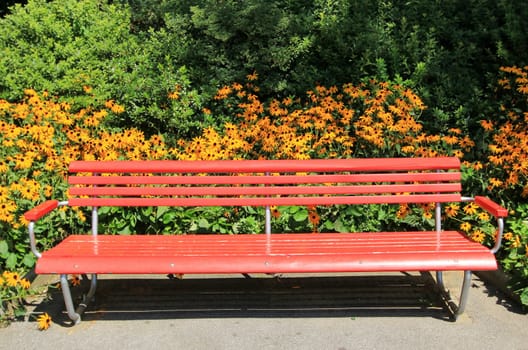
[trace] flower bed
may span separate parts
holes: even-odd
[[[304,98],[287,98],[262,101],[259,97],[255,74],[249,75],[246,84],[235,83],[221,88],[204,113],[210,119],[224,120],[223,124],[207,127],[196,138],[175,140],[169,135],[146,135],[135,128],[119,129],[106,127],[104,121],[110,115],[115,117],[124,112],[122,107],[114,101],[108,101],[103,109],[95,110],[88,106],[74,110],[71,104],[27,89],[25,99],[17,104],[0,99],[0,176],[3,180],[0,189],[0,265],[2,270],[23,271],[33,267],[34,259],[27,247],[26,223],[21,214],[36,203],[52,198],[64,198],[66,167],[72,160],[157,159],[295,159],[349,157],[413,157],[450,155],[464,159],[464,179],[466,187],[477,192],[488,191],[489,195],[512,209],[512,217],[508,219],[503,249],[497,254],[503,268],[512,276],[513,290],[523,304],[528,304],[528,229],[522,222],[528,218],[528,206],[520,204],[528,195],[527,177],[528,173],[528,107],[528,69],[502,68],[505,76],[499,83],[505,91],[514,95],[513,102],[502,107],[501,118],[482,120],[478,143],[458,128],[450,128],[446,134],[429,133],[420,121],[421,112],[426,108],[419,97],[410,89],[394,83],[371,81],[356,85],[347,84],[339,88],[318,86]],[[385,228],[429,228],[433,226],[431,205],[393,207],[381,205],[367,211],[359,207],[273,208],[273,227],[284,232],[313,231],[378,230]],[[259,232],[257,212],[247,209],[228,211],[211,208],[201,209],[203,215],[198,220],[193,209],[160,209],[154,213],[148,208],[141,208],[128,214],[117,213],[120,209],[101,209],[101,224],[107,229],[124,235],[133,231],[174,233],[195,232],[237,233],[246,231]],[[494,229],[489,217],[472,204],[462,206],[446,205],[444,214],[449,227],[465,231],[471,239],[487,245],[493,245]],[[85,213],[79,210],[60,211],[46,218],[40,227],[44,230],[54,227],[39,243],[44,250],[70,233],[86,232]],[[171,90],[168,97],[177,100],[180,96]],[[8,307],[3,301],[2,311]]]

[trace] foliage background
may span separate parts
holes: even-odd
[[[25,87],[62,96],[79,96],[83,85],[91,85],[100,104],[111,97],[125,106],[126,113],[111,121],[112,125],[135,125],[150,133],[169,132],[181,135],[197,133],[196,122],[209,123],[198,119],[204,98],[211,97],[220,86],[243,80],[245,75],[255,71],[261,76],[260,87],[264,98],[302,95],[316,83],[324,86],[339,85],[367,78],[401,81],[413,88],[430,108],[424,113],[424,124],[440,132],[454,125],[470,132],[478,120],[495,111],[494,88],[500,66],[528,65],[527,28],[528,5],[521,1],[494,0],[453,0],[428,2],[395,0],[319,0],[308,2],[299,0],[277,1],[152,0],[84,1],[52,1],[36,0],[15,8],[1,22],[0,55],[0,97],[10,99],[20,98]],[[166,92],[179,83],[189,98],[180,101],[176,110],[167,107]]]
[[[528,280],[526,212],[527,178],[528,70],[528,3],[522,1],[488,0],[405,1],[401,0],[289,0],[285,1],[245,0],[115,0],[58,1],[32,0],[7,8],[13,1],[1,3],[0,12],[0,138],[3,147],[0,152],[1,204],[0,269],[26,269],[33,264],[20,214],[35,203],[51,197],[62,198],[65,165],[73,158],[111,159],[207,157],[211,154],[197,152],[197,142],[222,144],[225,156],[248,157],[388,156],[440,154],[457,155],[465,161],[464,177],[467,194],[487,194],[513,209],[504,251],[500,254],[504,267],[520,280],[515,289],[528,300]],[[193,222],[189,212],[162,212],[153,216],[162,222],[180,222],[173,232],[185,229],[226,231],[225,225],[237,221],[254,228],[253,213],[242,213],[236,218],[226,218],[224,213],[208,213],[209,221]],[[140,225],[148,231],[158,229],[150,220],[152,213],[138,211],[131,214],[108,212],[106,225],[120,233],[130,232]],[[58,213],[46,220],[42,229],[54,227],[59,220],[67,225],[54,231],[41,242],[43,249],[63,237],[66,231],[85,229],[82,212]],[[390,212],[382,208],[369,216],[372,224],[403,213],[402,222],[387,222],[395,225],[428,224],[422,207],[419,211],[397,208]],[[492,234],[475,214],[461,211],[449,218],[456,227],[464,217],[474,225],[466,231],[489,245]],[[335,223],[349,221],[353,227],[356,213],[345,211],[342,218],[330,213],[320,213],[322,226],[336,230]],[[312,217],[309,209],[298,212],[285,211],[277,224],[284,229],[300,225],[296,219]],[[294,135],[295,143],[282,155],[264,141],[272,134],[277,145]],[[370,117],[370,125],[351,118]],[[259,130],[259,135],[250,135],[248,130]],[[249,154],[248,146],[261,154]],[[236,146],[226,140],[239,140]]]

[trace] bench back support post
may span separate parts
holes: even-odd
[[[271,210],[269,205],[267,206],[265,206],[265,234],[269,236],[271,233]],[[266,176],[270,176],[270,172],[265,172]]]
[[[93,236],[97,236],[98,234],[98,207],[94,206],[93,208],[92,206],[92,234]],[[92,175],[96,176],[100,176],[100,174],[99,173],[95,173]],[[94,187],[97,187],[97,185],[94,185]]]
[[[98,234],[98,207],[94,207],[96,206],[92,207],[92,234],[93,236],[97,236]]]
[[[442,213],[442,208],[441,203],[437,202],[435,205],[435,227],[437,234],[440,234],[442,229],[441,225]]]
[[[271,213],[270,206],[266,206],[265,209],[265,233],[266,235],[270,235],[271,233]]]

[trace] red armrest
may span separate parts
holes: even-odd
[[[40,204],[28,211],[24,214],[25,219],[29,221],[36,221],[45,215],[53,210],[58,207],[58,203],[60,203],[56,200],[49,200],[45,202]]]
[[[507,217],[508,215],[508,210],[505,208],[494,202],[490,199],[486,197],[480,196],[476,196],[475,199],[475,203],[480,207],[496,217]]]

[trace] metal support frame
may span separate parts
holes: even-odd
[[[455,320],[464,312],[467,302],[472,275],[472,271],[468,270],[465,270],[458,305],[453,301],[448,290],[445,285],[443,275],[443,271],[436,271],[436,283],[441,293],[446,300]],[[435,228],[437,235],[440,235],[442,231],[441,216],[442,218],[442,208],[440,203],[435,203]],[[502,219],[499,219],[499,231],[497,240],[500,247],[500,238],[502,235],[501,223]],[[463,201],[471,200],[471,198],[462,197]],[[494,254],[496,252],[492,250]]]
[[[452,298],[449,291],[446,287],[444,283],[443,276],[443,271],[436,271],[436,278],[437,286],[440,290],[440,292],[445,299],[452,314],[455,320],[464,312],[466,307],[469,293],[469,289],[471,284],[472,275],[472,271],[468,270],[465,270],[464,273],[463,281],[459,299],[458,302],[458,306]]]
[[[71,293],[67,274],[60,274],[60,281],[65,305],[68,317],[72,320],[75,325],[79,324],[81,321],[81,316],[84,311],[87,307],[89,303],[92,299],[95,293],[97,285],[97,275],[92,273],[91,277],[90,286],[89,290],[87,294],[83,296],[82,302],[75,308],[72,297]]]

